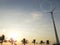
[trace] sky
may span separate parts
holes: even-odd
[[[60,7],[59,3],[60,5],[60,0],[0,0],[0,35],[3,34],[5,34],[6,38],[7,39],[11,38],[12,36],[12,38],[22,40],[24,38],[29,39],[27,40],[31,39],[30,40],[36,39],[38,41],[42,40],[46,41],[44,40],[49,40],[53,42],[55,42],[56,41],[55,36],[53,25],[50,13],[47,12],[50,12],[55,6],[56,8],[54,11],[54,17],[57,30],[59,38],[60,40],[60,34],[59,36],[60,32]]]

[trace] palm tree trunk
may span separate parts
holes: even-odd
[[[10,44],[13,45],[13,43]]]
[[[2,45],[2,43],[0,44]]]
[[[25,45],[25,43],[23,44]]]
[[[33,44],[35,45],[35,43]]]
[[[42,44],[41,43],[41,45],[42,45]]]

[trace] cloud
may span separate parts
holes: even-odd
[[[41,12],[37,11],[32,11],[34,12],[29,12],[27,16],[28,17],[30,18],[26,18],[24,22],[25,23],[29,23],[27,24],[32,23],[33,23],[33,22],[41,19],[43,14]]]
[[[31,13],[33,20],[37,20],[41,18],[42,17],[42,13],[37,11],[35,12],[33,12]]]

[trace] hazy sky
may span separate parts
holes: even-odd
[[[22,38],[26,38],[32,40],[33,39],[37,39],[38,41],[41,40],[47,40],[48,39],[52,41],[55,41],[55,37],[54,30],[52,22],[51,15],[48,13],[47,12],[51,11],[55,6],[56,8],[54,12],[54,17],[57,29],[59,37],[60,40],[60,34],[59,36],[60,32],[60,0],[0,0],[0,34],[5,34],[6,36],[6,38],[11,38],[10,34],[11,36],[14,32],[14,35],[16,33],[18,35],[17,38],[22,39]]]

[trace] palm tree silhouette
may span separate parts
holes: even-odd
[[[12,37],[9,41],[11,44],[11,45],[15,44],[13,45],[18,45],[14,42],[16,42]]]
[[[2,45],[3,42],[5,38],[5,35],[1,35],[3,36],[0,36],[0,41],[1,45]]]
[[[44,43],[42,39],[40,42],[41,45],[45,43],[45,41]]]
[[[33,39],[32,43],[35,45],[36,43],[36,39]]]
[[[28,39],[27,41],[24,37],[22,41],[21,41],[24,45],[28,43]]]
[[[46,40],[46,44],[49,45],[50,43],[50,41],[48,40]]]

